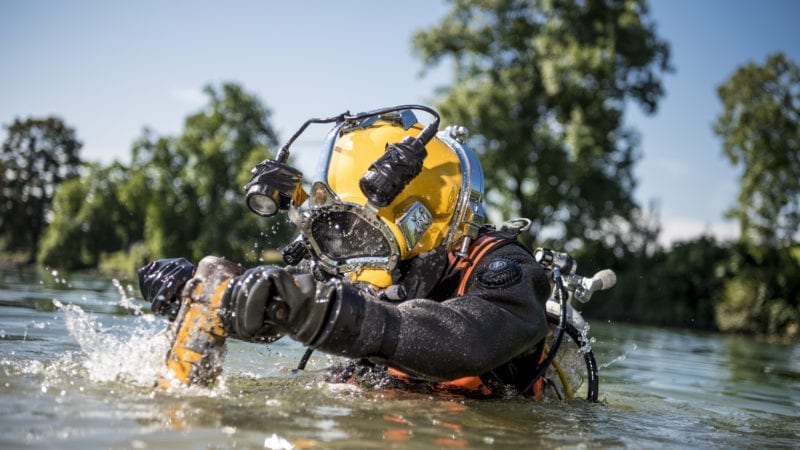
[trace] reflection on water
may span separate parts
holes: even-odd
[[[389,390],[371,390],[322,381],[321,372],[336,359],[315,353],[306,372],[293,373],[303,348],[287,340],[268,346],[231,342],[221,385],[208,389],[153,390],[166,347],[160,333],[167,323],[141,311],[142,305],[125,282],[47,272],[0,272],[0,447],[59,447],[192,448],[223,447],[284,448],[423,448],[438,447],[509,448],[597,446],[602,447],[796,447],[800,439],[800,350],[796,347],[712,334],[592,322],[593,348],[601,368],[601,404],[588,404],[584,401],[534,403],[520,399],[482,401]]]

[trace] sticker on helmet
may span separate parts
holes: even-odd
[[[425,232],[432,225],[432,215],[422,203],[416,202],[399,221],[398,224],[404,236],[408,250],[412,249],[417,243]]]
[[[512,259],[503,257],[499,257],[491,261],[482,272],[477,275],[477,279],[478,283],[481,287],[490,289],[505,288],[517,283],[522,278],[522,269],[520,265]]]

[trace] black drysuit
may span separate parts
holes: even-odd
[[[413,299],[400,302],[391,302],[374,299],[357,290],[345,290],[334,304],[326,325],[312,346],[324,352],[367,360],[371,363],[393,367],[421,380],[444,381],[469,376],[492,376],[494,381],[522,388],[529,385],[537,361],[540,344],[547,333],[545,306],[551,288],[544,270],[516,240],[509,239],[480,258],[471,272],[463,296],[456,295],[464,271],[444,275],[425,299]]]

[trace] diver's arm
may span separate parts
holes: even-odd
[[[480,261],[471,276],[465,296],[440,302],[423,299],[411,300],[398,304],[368,300],[355,290],[340,289],[330,311],[326,325],[312,345],[322,351],[352,357],[361,357],[397,368],[418,377],[434,380],[445,380],[484,373],[528,351],[545,336],[547,328],[544,306],[550,291],[549,282],[543,270],[529,254],[516,245],[508,245],[494,250]]]

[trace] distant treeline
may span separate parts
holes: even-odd
[[[582,264],[581,273],[592,274],[594,270],[610,267],[616,271],[619,281],[613,289],[595,294],[591,301],[585,305],[578,305],[587,317],[602,319],[676,327],[732,332],[795,340],[800,336],[800,247],[787,248],[755,247],[740,243],[722,243],[709,235],[673,244],[669,249],[659,248],[653,253],[628,254],[621,258],[610,255],[605,247],[592,242],[574,255]]]

